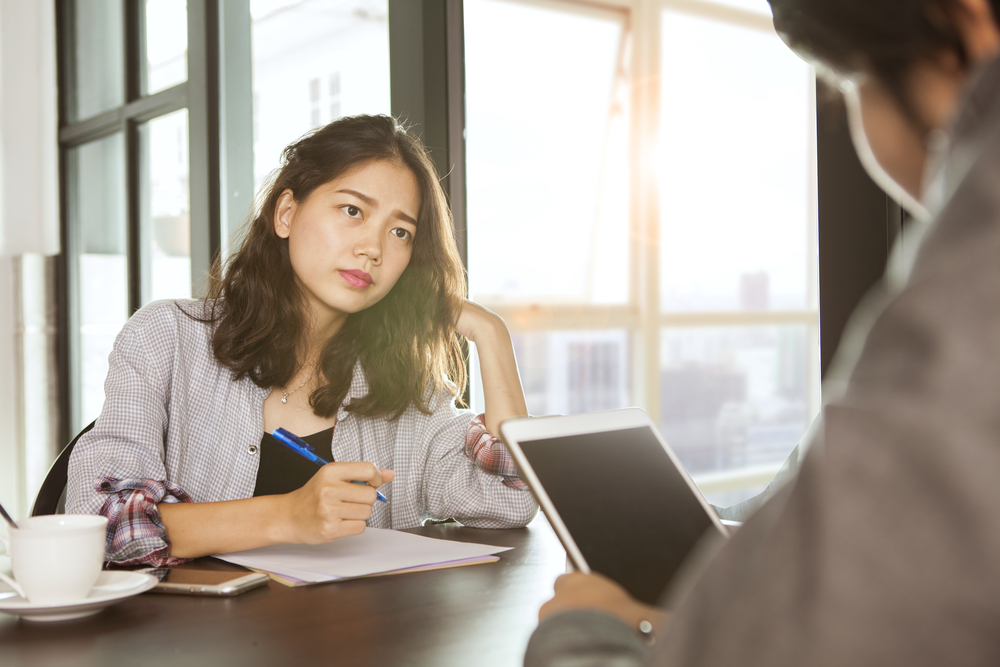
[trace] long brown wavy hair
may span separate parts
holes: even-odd
[[[305,328],[305,301],[298,287],[289,256],[288,241],[274,233],[274,218],[278,197],[288,188],[298,203],[306,200],[315,189],[352,169],[376,161],[390,161],[410,169],[418,182],[421,199],[410,262],[390,292],[377,304],[349,316],[341,329],[326,342],[317,371],[321,381],[309,398],[315,414],[330,418],[340,408],[349,390],[355,364],[360,362],[370,390],[362,399],[353,399],[345,409],[361,415],[399,417],[411,404],[427,414],[432,393],[445,389],[457,397],[464,391],[466,372],[460,341],[454,329],[466,292],[465,275],[455,242],[450,211],[434,167],[422,144],[394,119],[386,116],[343,117],[302,137],[283,151],[281,167],[259,195],[239,248],[223,268],[219,262],[214,266],[206,302],[208,321],[215,323],[212,342],[215,358],[232,371],[234,379],[248,377],[261,388],[284,387],[300,368],[298,356]]]

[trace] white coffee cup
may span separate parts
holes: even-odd
[[[17,528],[8,528],[8,539],[2,539],[12,563],[13,580],[0,572],[0,579],[8,583],[23,597],[33,604],[62,604],[85,599],[99,577],[104,562],[107,522],[105,517],[94,515],[46,515],[20,520]]]

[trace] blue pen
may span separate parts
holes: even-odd
[[[314,449],[307,443],[289,431],[282,428],[277,428],[272,432],[272,436],[279,442],[283,444],[293,451],[319,466],[327,465],[329,462],[316,454]],[[388,502],[386,497],[381,492],[376,491],[377,499],[382,502]],[[351,483],[362,485],[368,485],[365,481],[352,480]]]

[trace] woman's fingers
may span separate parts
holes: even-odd
[[[370,462],[335,462],[321,467],[305,486],[287,496],[287,523],[293,542],[316,543],[327,542],[344,536],[360,534],[373,511],[373,506],[377,499],[376,488],[394,479],[393,470],[380,469]]]
[[[327,479],[352,482],[357,481],[365,482],[370,486],[376,488],[391,480],[392,476],[387,479],[383,476],[383,470],[368,462],[334,462],[320,469]],[[384,472],[393,473],[388,470]]]
[[[366,523],[362,520],[358,520],[354,521],[343,521],[340,526],[342,534],[338,537],[358,535],[362,534],[366,528]]]
[[[343,503],[372,505],[376,500],[376,493],[375,488],[366,484],[355,484],[351,481],[339,480],[322,480],[318,491],[319,501],[325,504],[332,504]]]

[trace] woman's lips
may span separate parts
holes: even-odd
[[[351,286],[360,289],[364,289],[370,287],[373,283],[371,276],[364,271],[356,270],[340,270],[339,273]]]

